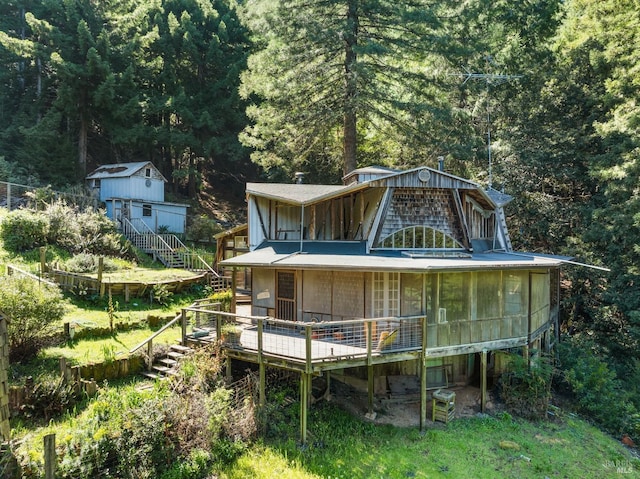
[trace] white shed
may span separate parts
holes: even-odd
[[[86,178],[89,187],[98,193],[99,199],[105,203],[108,217],[115,221],[119,221],[123,215],[133,222],[142,222],[150,229],[155,232],[162,230],[173,233],[185,233],[187,205],[164,202],[164,184],[168,181],[151,162],[141,162],[103,165],[89,174]]]

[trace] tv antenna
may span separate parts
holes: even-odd
[[[487,107],[487,140],[488,162],[488,187],[492,189],[492,166],[491,143],[491,127],[490,104],[490,100],[489,89],[491,85],[495,86],[514,80],[520,79],[523,75],[496,74],[488,73],[475,73],[470,71],[463,67],[466,73],[452,74],[454,76],[464,77],[463,85],[470,80],[475,80],[486,81],[487,97],[486,103]],[[486,59],[487,63],[496,66],[492,56],[487,54]]]

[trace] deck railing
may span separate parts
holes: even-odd
[[[512,346],[525,344],[527,337],[527,316],[522,315],[506,318],[491,318],[433,323],[425,316],[393,317],[343,320],[339,321],[289,321],[260,316],[245,316],[219,311],[211,311],[202,306],[183,309],[183,340],[212,341],[222,338],[224,331],[229,329],[229,325],[235,325],[240,333],[240,341],[226,346],[296,361],[312,363],[350,358],[368,358],[393,353],[415,352],[455,347],[463,347],[500,341],[508,341]]]

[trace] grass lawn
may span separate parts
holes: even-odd
[[[124,356],[134,347],[152,335],[154,331],[147,329],[138,329],[125,332],[118,332],[112,337],[93,339],[89,338],[59,346],[51,347],[42,350],[39,356],[41,359],[65,357],[73,364],[82,364],[103,361]],[[175,344],[181,339],[181,329],[179,325],[175,325],[164,332],[154,340],[154,344]]]
[[[575,478],[640,477],[640,461],[632,456],[620,443],[583,421],[570,416],[559,422],[532,423],[514,419],[508,414],[498,417],[458,419],[447,425],[437,425],[422,433],[415,428],[407,429],[364,423],[331,405],[325,403],[314,407],[310,424],[311,439],[308,446],[301,447],[293,440],[271,440],[261,443],[241,456],[238,461],[221,473],[220,479],[262,478],[305,479],[319,478],[344,479],[386,478],[391,479],[422,478],[471,478],[475,479],[516,478]]]

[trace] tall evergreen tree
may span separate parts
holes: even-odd
[[[378,149],[388,151],[395,161],[402,162],[403,133],[425,138],[422,145],[435,144],[433,123],[451,118],[452,107],[439,87],[443,80],[434,74],[442,65],[442,58],[453,46],[448,42],[443,15],[450,13],[445,2],[436,3],[417,0],[398,2],[386,0],[320,0],[312,2],[304,0],[249,0],[245,5],[245,20],[252,30],[260,47],[251,57],[248,70],[243,79],[243,95],[256,101],[248,112],[254,124],[245,130],[242,141],[256,149],[254,159],[268,170],[275,167],[296,168],[309,157],[339,159],[344,174],[358,167],[358,152],[367,147],[367,141],[376,141]]]

